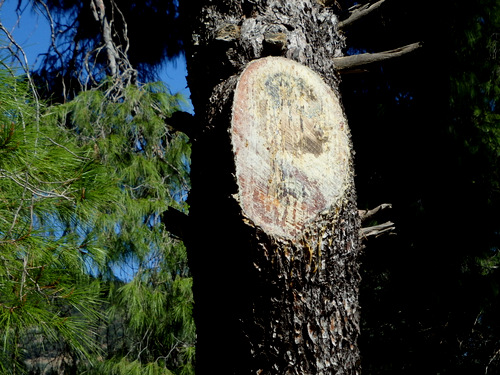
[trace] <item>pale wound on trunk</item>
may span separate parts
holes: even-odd
[[[318,214],[338,205],[352,180],[349,132],[346,119],[336,93],[312,70],[291,60],[279,57],[268,57],[251,62],[241,75],[235,92],[230,131],[235,158],[238,199],[247,218],[267,234],[291,239],[299,235],[308,223],[314,220]]]

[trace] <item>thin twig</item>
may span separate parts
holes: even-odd
[[[387,204],[382,204],[370,210],[359,210],[360,217],[361,221],[364,221],[372,217],[380,211],[383,210],[392,208],[392,204],[385,203]]]
[[[26,189],[36,196],[42,196],[48,198],[62,198],[71,201],[75,200],[67,196],[66,195],[40,189],[29,184],[27,177],[24,181],[22,180],[18,180],[19,177],[8,171],[0,168],[0,178],[5,178],[9,179],[19,186],[20,186]]]
[[[27,56],[23,49],[15,40],[10,32],[6,29],[4,25],[0,22],[0,30],[4,32],[11,44],[15,46],[17,50],[21,54],[23,58],[21,59],[16,52],[11,50],[14,58],[18,60],[26,75],[30,86],[33,92],[34,97],[38,107],[38,94],[29,69],[29,65]]]
[[[12,224],[7,234],[8,237],[10,237],[13,229],[14,229],[16,222],[17,224],[17,219],[19,215],[21,208],[22,210],[24,200],[25,200],[26,187],[24,187],[23,191],[18,208],[17,208],[13,219]]]
[[[75,157],[80,160],[88,160],[86,161],[92,160],[91,158],[83,157],[76,154],[63,145],[60,144],[53,140],[52,138],[48,137],[46,138],[55,145],[62,148]]]

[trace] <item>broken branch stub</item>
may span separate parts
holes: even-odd
[[[341,29],[351,25],[355,22],[361,19],[369,14],[378,8],[383,4],[385,0],[380,0],[375,3],[370,3],[362,5],[356,5],[349,9],[349,17],[346,19],[338,23],[338,27]]]
[[[355,55],[345,56],[333,58],[334,63],[336,69],[341,71],[344,70],[351,69],[370,64],[402,56],[415,50],[421,47],[423,43],[417,42],[398,48],[391,50],[375,53],[366,53]]]
[[[329,209],[339,203],[352,180],[352,170],[349,132],[346,119],[336,93],[312,70],[291,60],[280,57],[268,57],[251,62],[240,76],[235,92],[230,130],[235,161],[239,201],[245,216],[269,235],[294,238],[321,212]]]

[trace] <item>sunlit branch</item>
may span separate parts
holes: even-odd
[[[117,65],[117,60],[119,57],[113,42],[111,34],[111,26],[106,16],[106,11],[103,0],[92,0],[90,4],[91,9],[95,20],[101,24],[101,30],[106,51],[108,60],[108,65],[110,72],[111,76],[116,77],[118,72]]]
[[[393,58],[399,57],[411,52],[421,47],[423,45],[419,42],[411,44],[402,47],[391,50],[375,53],[367,53],[355,55],[339,57],[333,59],[335,66],[336,70],[345,70],[350,69],[369,64],[382,61]]]
[[[11,227],[10,227],[8,232],[7,235],[10,236],[17,222],[18,217],[21,210],[23,206],[24,198],[25,200],[25,195],[27,190],[25,186],[23,189],[23,190],[19,205],[17,208],[12,221]]]
[[[395,226],[393,222],[388,221],[382,224],[366,227],[360,228],[360,234],[361,238],[366,238],[370,236],[374,236],[377,237],[385,233],[392,232],[395,230]],[[383,210],[392,208],[392,204],[382,204],[370,210],[359,210],[360,218],[362,222],[367,220],[371,218]]]
[[[372,217],[376,214],[382,210],[388,209],[392,208],[392,204],[391,204],[385,203],[387,204],[382,204],[370,210],[359,210],[360,217],[361,221],[364,221]]]
[[[338,28],[344,28],[348,26],[369,14],[373,11],[380,7],[385,0],[381,0],[377,2],[372,4],[368,3],[363,5],[357,5],[350,8],[350,12],[348,18],[338,23]]]
[[[380,235],[385,233],[394,231],[395,227],[394,223],[389,221],[382,224],[377,225],[368,227],[361,228],[360,231],[360,236],[363,238],[370,237],[368,236],[373,236],[377,237]]]

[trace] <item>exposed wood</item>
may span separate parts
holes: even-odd
[[[375,3],[369,3],[362,5],[358,5],[354,6],[349,9],[349,14],[348,18],[344,20],[339,22],[338,27],[341,29],[351,25],[355,22],[359,20],[372,12],[377,9],[383,4],[385,0],[380,0]]]
[[[392,204],[389,204],[385,203],[387,204],[382,204],[370,210],[359,210],[360,218],[362,222],[372,217],[376,214],[382,210],[388,209],[392,208]]]
[[[341,57],[333,58],[335,69],[339,70],[343,70],[350,69],[361,66],[394,58],[402,56],[415,50],[423,45],[419,42],[411,44],[399,48],[382,52],[374,53],[366,53],[357,55],[345,56]]]
[[[239,200],[246,215],[257,225],[269,234],[292,238],[302,231],[308,223],[342,197],[349,179],[350,145],[346,119],[337,96],[318,75],[306,67],[288,59],[277,57],[269,57],[252,62],[241,75],[235,94],[231,131],[235,153],[236,173],[239,189]]]

